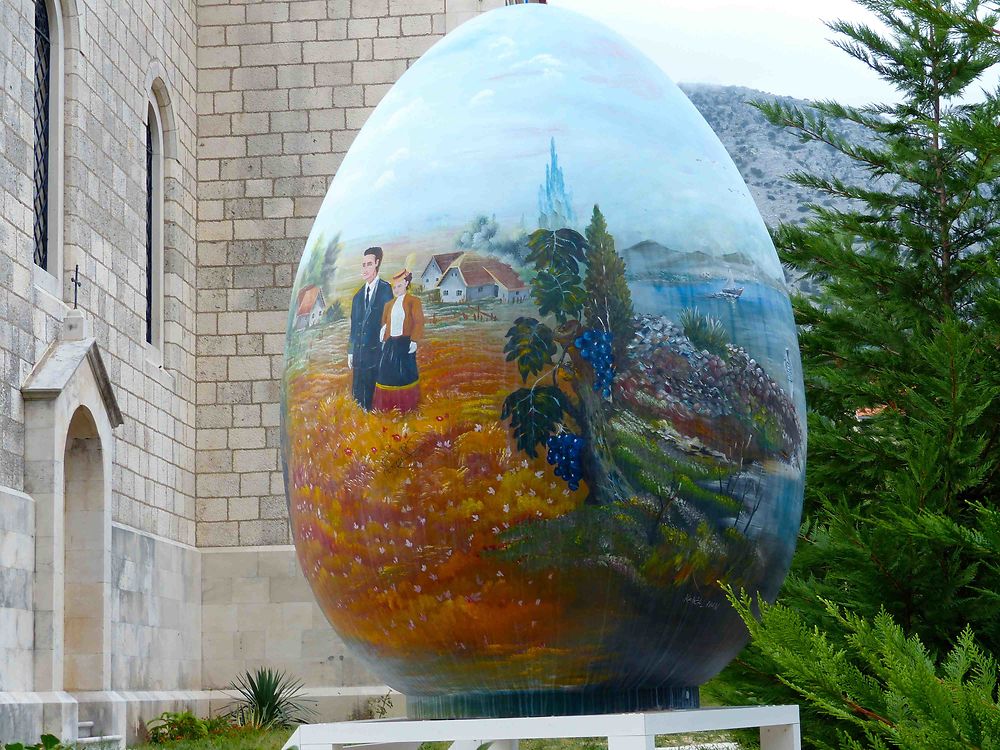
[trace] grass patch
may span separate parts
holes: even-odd
[[[134,746],[130,746],[130,750],[279,750],[292,734],[292,730],[261,731],[257,730],[237,730],[227,734],[194,740],[187,740],[158,744],[145,744]]]

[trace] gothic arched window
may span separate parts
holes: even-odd
[[[146,189],[146,238],[145,291],[146,304],[145,313],[145,341],[156,350],[162,349],[161,339],[163,264],[163,133],[158,108],[155,102],[155,97],[151,97],[147,110],[145,133]]]
[[[52,65],[51,25],[46,0],[35,0],[34,59],[34,168],[33,172],[34,192],[34,263],[44,269],[49,270],[49,173],[51,122],[50,84]]]

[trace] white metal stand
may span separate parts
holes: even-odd
[[[516,750],[520,739],[608,737],[608,750],[655,750],[655,735],[751,728],[760,727],[761,750],[801,750],[801,743],[798,706],[763,706],[718,708],[622,714],[492,719],[414,720],[369,720],[300,726],[285,745],[283,750],[344,750],[353,746],[357,750],[417,750],[423,741],[452,741],[451,750],[476,750],[484,745],[491,745],[490,750]]]

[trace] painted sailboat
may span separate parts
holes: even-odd
[[[731,269],[729,269],[726,282],[722,289],[713,296],[734,301],[738,300],[744,291],[744,286],[737,286]]]

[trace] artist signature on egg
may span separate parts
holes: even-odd
[[[684,600],[686,604],[696,607],[715,610],[719,609],[720,604],[716,601],[708,600],[696,595],[690,594],[686,595]]]

